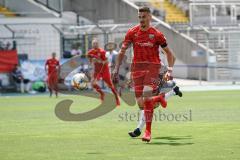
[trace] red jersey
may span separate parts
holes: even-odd
[[[88,57],[91,58],[96,58],[96,59],[104,61],[107,60],[106,55],[106,51],[104,49],[100,48],[96,49],[91,49],[88,53]],[[104,65],[101,63],[96,62],[94,63],[95,71],[96,72],[104,72],[105,69],[108,69],[108,63],[105,63]]]
[[[57,59],[53,58],[47,60],[45,65],[48,66],[48,74],[57,73],[57,68],[59,65],[59,61]]]
[[[142,31],[140,27],[140,25],[138,25],[134,27],[128,30],[128,31],[123,42],[123,46],[122,49],[127,49],[130,44],[132,43],[133,45],[134,55],[132,64],[133,63],[141,63],[145,62],[149,63],[155,63],[160,64],[159,50],[159,46],[161,46],[163,48],[167,46],[167,44],[165,36],[160,31],[153,27],[151,27],[146,31]]]

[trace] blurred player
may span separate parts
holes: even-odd
[[[105,47],[107,51],[106,54],[106,56],[108,60],[108,65],[110,70],[110,74],[111,74],[115,67],[116,58],[118,53],[115,49],[116,49],[117,44],[113,43],[114,42],[110,42],[106,44]],[[116,90],[117,90],[117,84],[113,82],[113,84]]]
[[[119,81],[117,82],[113,81],[114,86],[115,88],[118,92],[119,96],[123,95],[122,94],[122,90],[127,87],[125,86],[129,83],[126,83],[126,76],[129,72],[129,63],[127,63],[127,56],[124,56],[121,67],[119,71]],[[116,65],[116,59],[118,55],[118,52],[114,49],[116,49],[116,44],[112,42],[111,42],[107,44],[106,45],[107,50],[108,48],[108,52],[106,52],[106,56],[108,59],[109,66],[110,70],[110,73],[112,73]]]
[[[150,25],[151,20],[152,18],[150,10],[148,7],[143,7],[138,10],[138,16],[140,24],[128,30],[126,35],[122,46],[117,59],[116,66],[113,72],[114,80],[117,81],[119,69],[127,49],[131,43],[133,44],[134,56],[132,62],[131,70],[131,74],[134,85],[135,90],[135,94],[139,107],[144,110],[144,114],[146,122],[146,129],[142,140],[149,142],[151,139],[151,130],[152,120],[154,109],[154,105],[159,102],[164,108],[167,106],[167,102],[165,100],[165,95],[161,94],[153,97],[153,91],[157,89],[158,87],[157,81],[160,67],[159,46],[165,51],[168,63],[168,70],[164,79],[168,80],[172,79],[172,72],[174,61],[174,57],[170,49],[168,48],[166,39],[164,35],[159,31],[155,28]]]
[[[131,64],[127,62],[127,56],[125,55],[123,59],[121,64],[121,68],[119,70],[119,78],[118,82],[116,82],[117,85],[115,86],[118,86],[118,92],[121,97],[122,95],[122,91],[126,88],[131,88],[131,72],[130,70]]]
[[[116,43],[110,42],[109,43],[105,45],[108,51],[106,53],[106,57],[107,57],[110,70],[112,72],[115,66],[116,58],[118,54],[119,53],[115,50],[117,45],[115,44]]]
[[[58,96],[58,76],[60,72],[60,67],[59,62],[56,58],[56,53],[52,53],[52,58],[48,59],[45,64],[45,72],[46,70],[48,77],[47,75],[47,80],[48,88],[50,93],[50,97],[52,97],[53,90],[54,92],[55,90],[56,99]]]
[[[100,94],[100,98],[103,102],[104,100],[104,93],[101,89],[97,82],[98,81],[102,78],[103,80],[112,91],[113,95],[114,94],[116,102],[117,107],[118,106],[120,105],[120,101],[117,93],[114,87],[112,82],[110,73],[108,65],[108,61],[106,57],[106,51],[103,49],[99,47],[99,43],[97,39],[95,39],[92,41],[92,45],[93,49],[92,49],[88,52],[88,56],[89,60],[93,67],[94,68],[93,71],[91,83],[92,87]]]

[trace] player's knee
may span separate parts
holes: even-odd
[[[96,85],[96,82],[95,81],[91,81],[91,85],[94,86]]]
[[[143,91],[143,98],[146,99],[147,99],[152,96],[153,88],[149,86],[144,86]]]
[[[173,79],[172,82],[172,86],[176,86],[176,83]]]
[[[176,82],[174,81],[171,81],[167,82],[168,89],[169,88],[173,88],[176,84]]]

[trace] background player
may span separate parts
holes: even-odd
[[[115,50],[117,46],[117,44],[113,42],[110,42],[106,44],[105,47],[107,51],[106,54],[107,60],[108,58],[108,64],[110,71],[111,74],[113,70],[114,70],[116,62],[116,58],[118,54],[119,53]],[[116,90],[118,90],[117,86],[116,82],[115,84],[113,80],[113,84]]]
[[[143,141],[150,141],[151,137],[151,127],[154,108],[154,103],[160,102],[163,107],[166,107],[167,104],[164,98],[164,95],[160,95],[152,97],[152,93],[157,87],[156,81],[158,77],[160,67],[159,46],[161,46],[166,54],[167,59],[168,63],[168,70],[166,74],[166,80],[172,79],[172,69],[174,62],[174,57],[171,51],[167,46],[167,41],[163,34],[155,28],[150,25],[151,19],[152,19],[150,9],[147,7],[143,7],[139,9],[138,14],[140,24],[128,30],[118,57],[115,69],[113,73],[114,75],[114,79],[117,79],[120,66],[125,54],[127,49],[131,43],[133,44],[134,56],[132,61],[131,72],[135,90],[135,94],[138,104],[141,109],[144,109],[144,113],[146,122],[146,128],[144,136],[142,138]]]
[[[99,43],[97,39],[95,39],[92,41],[92,45],[93,49],[92,49],[88,52],[88,56],[89,60],[93,67],[93,71],[91,83],[92,87],[100,94],[100,98],[103,102],[104,98],[104,93],[96,82],[102,78],[103,80],[112,91],[113,95],[114,94],[116,101],[116,105],[118,106],[120,105],[120,101],[117,93],[114,87],[112,82],[110,73],[108,65],[108,61],[106,57],[106,51],[103,49],[99,47]]]
[[[56,58],[56,53],[52,53],[52,58],[48,59],[45,64],[45,70],[47,73],[47,80],[48,88],[50,93],[50,97],[52,97],[52,92],[55,91],[56,99],[58,96],[58,76],[60,72],[60,67],[59,62]]]

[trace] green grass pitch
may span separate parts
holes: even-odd
[[[24,96],[0,97],[0,160],[88,160],[86,159],[95,160],[148,160],[152,159],[167,160],[240,160],[240,91],[209,91],[207,92],[185,92],[183,98],[174,97],[169,100],[169,104],[166,110],[161,109],[161,113],[168,115],[185,114],[185,119],[178,121],[170,119],[168,120],[158,120],[153,123],[152,140],[150,144],[143,143],[140,138],[132,139],[126,133],[136,127],[136,117],[128,117],[132,114],[136,114],[138,110],[137,106],[131,107],[123,103],[121,107],[100,118],[85,122],[67,122],[59,120],[54,113],[55,106],[60,100],[67,99],[73,99],[74,103],[71,109],[72,112],[84,112],[95,106],[99,101],[94,99],[77,96],[65,96],[61,95],[58,99],[54,98],[50,99],[47,95],[35,96]]]

